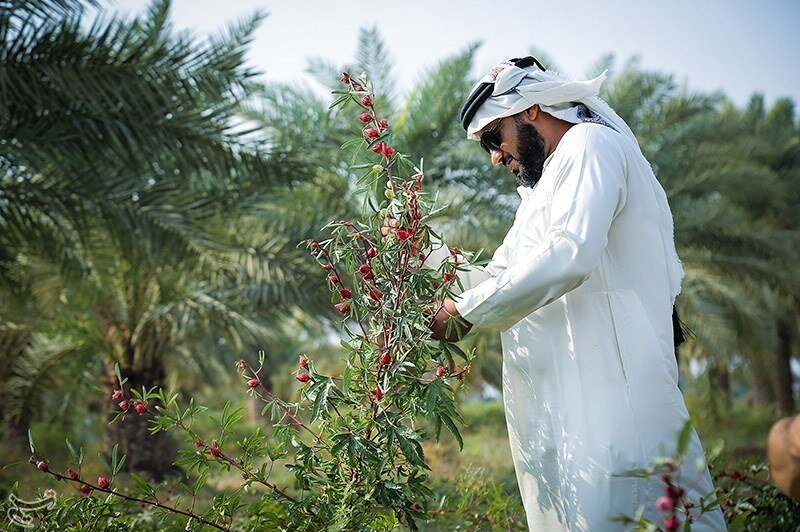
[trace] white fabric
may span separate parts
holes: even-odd
[[[649,459],[673,448],[677,433],[689,417],[678,384],[671,316],[675,292],[668,273],[670,243],[665,242],[660,219],[669,213],[663,190],[636,146],[614,129],[586,122],[572,126],[546,161],[542,177],[533,189],[520,187],[521,202],[513,225],[485,269],[476,267],[460,276],[466,290],[455,298],[458,311],[478,327],[500,329],[503,349],[503,396],[513,462],[531,531],[620,531],[623,526],[602,520],[623,513],[632,515],[643,505],[648,518],[661,522],[653,503],[664,489],[660,481],[617,476],[625,471],[649,465]],[[704,456],[701,443],[693,431],[687,459],[680,471],[693,502],[713,488],[707,469],[696,472],[695,460]],[[720,511],[705,516],[691,528],[698,532],[726,530]],[[445,246],[427,259],[433,268],[448,256]]]

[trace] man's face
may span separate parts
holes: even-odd
[[[541,177],[544,162],[546,158],[544,139],[530,122],[525,119],[522,113],[513,116],[504,118],[491,124],[484,129],[487,131],[497,124],[495,131],[500,135],[500,149],[490,149],[490,155],[493,164],[504,164],[515,175],[518,185],[532,188]]]

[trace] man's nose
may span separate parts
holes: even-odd
[[[490,149],[490,153],[491,159],[492,164],[495,165],[501,164],[503,160],[503,152],[499,150]]]

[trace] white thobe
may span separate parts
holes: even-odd
[[[487,265],[459,274],[466,291],[455,298],[457,310],[478,328],[500,329],[503,349],[503,396],[511,452],[529,529],[533,531],[583,531],[622,530],[623,526],[603,519],[625,513],[633,516],[642,504],[646,515],[660,524],[662,515],[654,508],[655,499],[664,492],[660,480],[619,476],[626,471],[648,466],[652,457],[674,450],[677,434],[689,416],[679,387],[671,315],[683,273],[672,239],[672,218],[664,191],[634,142],[605,126],[583,122],[570,128],[544,163],[543,175],[534,188],[518,188],[522,198],[513,225]],[[693,502],[713,488],[708,469],[696,470],[696,459],[704,456],[697,434],[692,432],[688,455],[679,473]],[[715,510],[692,526],[695,531],[726,530],[720,510]],[[446,246],[433,252],[429,260],[434,267],[448,255]]]

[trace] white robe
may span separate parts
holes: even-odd
[[[584,122],[571,127],[545,162],[542,178],[533,189],[520,187],[521,202],[512,227],[486,267],[476,267],[459,275],[466,290],[456,298],[456,308],[478,328],[500,329],[503,349],[503,396],[511,451],[530,531],[582,531],[623,530],[623,525],[602,520],[623,513],[633,516],[642,504],[646,515],[660,524],[661,516],[653,504],[664,488],[659,480],[622,477],[623,472],[649,465],[651,457],[674,450],[677,434],[689,416],[678,383],[678,369],[673,348],[672,308],[683,274],[672,240],[672,218],[664,192],[645,158],[632,142],[609,127]],[[713,488],[707,469],[697,472],[696,459],[704,456],[701,443],[693,430],[687,459],[680,472],[694,502]],[[720,510],[707,514],[691,528],[697,532],[726,530]],[[434,251],[428,262],[434,267],[448,256],[446,246]]]

